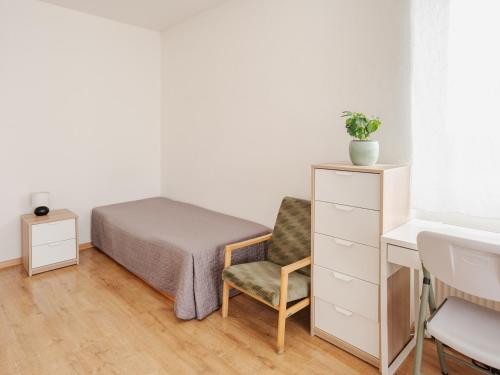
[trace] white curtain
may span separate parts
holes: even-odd
[[[413,140],[412,186],[413,206],[417,210],[441,213],[455,213],[487,218],[500,218],[500,0],[413,0],[412,19],[412,118]]]

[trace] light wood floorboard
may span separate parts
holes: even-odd
[[[318,338],[309,336],[308,308],[287,319],[285,354],[275,354],[277,312],[243,295],[231,298],[228,319],[222,319],[218,311],[202,321],[181,321],[172,313],[174,304],[97,250],[92,249],[81,253],[80,266],[73,266],[41,274],[28,278],[19,266],[0,271],[0,374],[65,374],[277,374],[323,374],[362,375],[379,374],[377,369]],[[430,375],[439,373],[434,347],[427,343],[424,359],[424,373]],[[474,374],[467,369],[450,364],[450,374]],[[406,361],[399,373],[410,374],[411,362]]]

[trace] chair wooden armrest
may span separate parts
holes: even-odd
[[[260,236],[255,238],[239,242],[226,245],[225,250],[225,259],[224,268],[230,267],[231,263],[232,252],[249,246],[270,240],[272,236],[272,234],[268,234],[266,235]]]
[[[288,284],[289,274],[299,269],[311,264],[311,256],[309,256],[291,264],[281,267],[280,288],[280,305],[286,308],[286,304],[288,292]]]
[[[288,274],[311,264],[311,256],[309,256],[291,264],[282,267],[281,270],[281,274]]]

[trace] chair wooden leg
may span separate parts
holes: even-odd
[[[278,324],[277,345],[277,350],[278,354],[282,354],[284,351],[285,335],[286,315],[286,301],[284,305],[280,305],[279,311]]]
[[[287,307],[288,285],[288,273],[281,271],[280,288],[280,295],[278,324],[277,345],[277,350],[278,354],[284,353],[285,333],[285,326],[287,315]]]
[[[224,280],[223,287],[222,306],[221,313],[223,318],[226,318],[228,315],[229,295],[230,287]]]

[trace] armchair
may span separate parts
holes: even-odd
[[[311,262],[310,249],[311,234],[310,230],[311,210],[309,201],[289,197],[285,197],[281,204],[274,228],[273,233],[237,243],[227,245],[225,249],[225,263],[222,275],[223,282],[222,317],[228,317],[229,295],[230,288],[234,288],[248,295],[278,311],[277,353],[284,352],[285,333],[285,323],[287,318],[310,304],[310,267]],[[233,252],[264,241],[269,241],[267,260],[235,265],[230,265]]]

